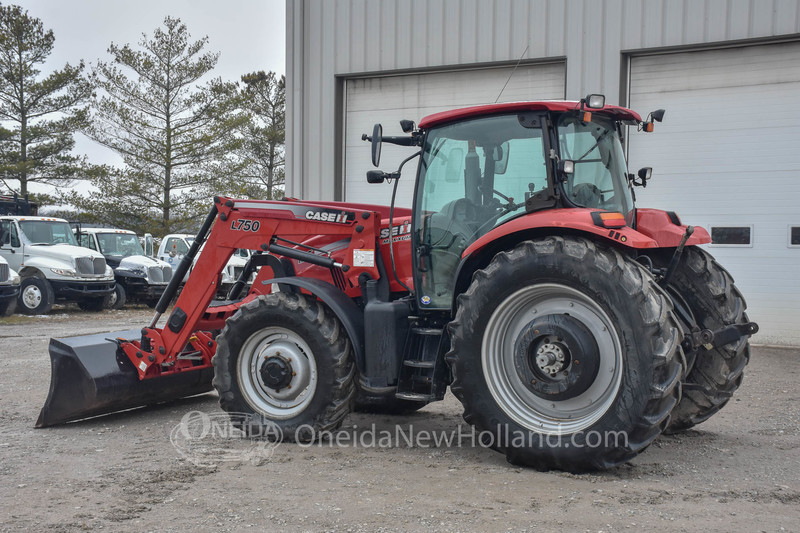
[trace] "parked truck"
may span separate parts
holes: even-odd
[[[36,216],[0,216],[0,254],[21,277],[17,310],[26,314],[45,314],[50,311],[56,300],[75,301],[82,310],[99,311],[104,308],[107,299],[115,290],[114,274],[102,254],[79,246],[68,222],[62,219]]]
[[[107,307],[120,310],[128,301],[142,302],[154,307],[172,277],[173,269],[168,263],[145,255],[139,239],[133,231],[118,229],[79,226],[74,230],[78,241],[81,246],[103,253],[108,265],[112,267],[116,281],[115,290],[108,298]]]

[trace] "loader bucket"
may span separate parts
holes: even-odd
[[[206,368],[140,380],[135,368],[113,339],[136,339],[140,334],[140,329],[75,337],[50,339],[51,379],[48,397],[36,423],[38,428],[182,398],[207,392],[212,389],[213,368]]]

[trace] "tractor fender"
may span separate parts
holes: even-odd
[[[521,241],[551,235],[574,235],[605,242],[613,246],[643,250],[668,246],[675,246],[687,227],[674,222],[666,212],[654,210],[637,210],[646,212],[645,217],[639,217],[640,221],[644,220],[646,228],[635,229],[628,226],[613,228],[602,227],[594,221],[601,210],[585,208],[565,208],[546,210],[532,213],[510,220],[485,234],[465,249],[456,272],[451,310],[454,316],[457,303],[455,298],[469,287],[473,273],[480,268],[485,268],[494,256],[504,250],[510,250]],[[687,244],[700,244],[707,241],[707,234],[705,230],[697,232],[690,238]]]
[[[541,231],[545,234],[558,234],[562,232],[578,232],[587,234],[591,237],[598,237],[613,243],[637,249],[658,247],[658,243],[650,237],[628,226],[616,227],[604,227],[597,224],[592,214],[605,212],[601,210],[585,208],[562,208],[552,209],[531,213],[508,221],[493,229],[475,241],[463,252],[462,257],[467,257],[485,246],[505,237],[511,234],[533,230]]]
[[[330,283],[313,278],[293,277],[281,277],[267,280],[262,282],[263,285],[279,284],[282,291],[287,286],[296,287],[307,291],[326,304],[343,325],[351,343],[358,369],[363,373],[365,366],[364,333],[364,326],[363,311],[342,291]]]

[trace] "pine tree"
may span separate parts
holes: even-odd
[[[239,151],[241,170],[237,173],[242,194],[263,199],[278,199],[283,197],[283,186],[285,181],[284,166],[285,122],[285,76],[278,77],[274,72],[259,71],[241,76],[243,84],[240,94],[242,107],[247,114],[248,120],[240,129],[242,144]]]
[[[93,70],[92,79],[98,90],[92,102],[92,124],[86,131],[91,138],[122,155],[125,167],[105,174],[97,183],[99,192],[76,203],[94,202],[105,206],[108,212],[127,213],[159,219],[159,233],[188,229],[209,207],[220,172],[241,142],[233,133],[245,119],[237,112],[238,102],[235,84],[222,82],[218,77],[201,85],[201,80],[215,68],[219,53],[204,52],[208,37],[192,42],[186,26],[177,18],[167,17],[150,38],[144,33],[137,49],[113,44],[107,49],[113,60],[98,63]]]
[[[45,30],[41,20],[30,16],[17,5],[0,6],[0,179],[7,188],[23,195],[29,193],[29,184],[69,185],[74,178],[81,178],[88,169],[84,158],[75,156],[70,153],[74,145],[74,136],[86,123],[87,113],[85,105],[92,90],[83,76],[84,65],[82,61],[76,66],[67,65],[43,77],[39,68],[52,52],[55,39],[52,30]]]

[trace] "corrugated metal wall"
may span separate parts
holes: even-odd
[[[566,98],[579,98],[590,92],[604,92],[611,103],[623,101],[626,82],[627,55],[674,47],[696,47],[740,40],[772,38],[800,34],[800,2],[796,0],[390,0],[287,0],[287,194],[310,199],[333,199],[337,193],[336,177],[341,171],[341,144],[336,137],[341,128],[342,77],[515,62],[527,47],[525,59],[567,58]]]

